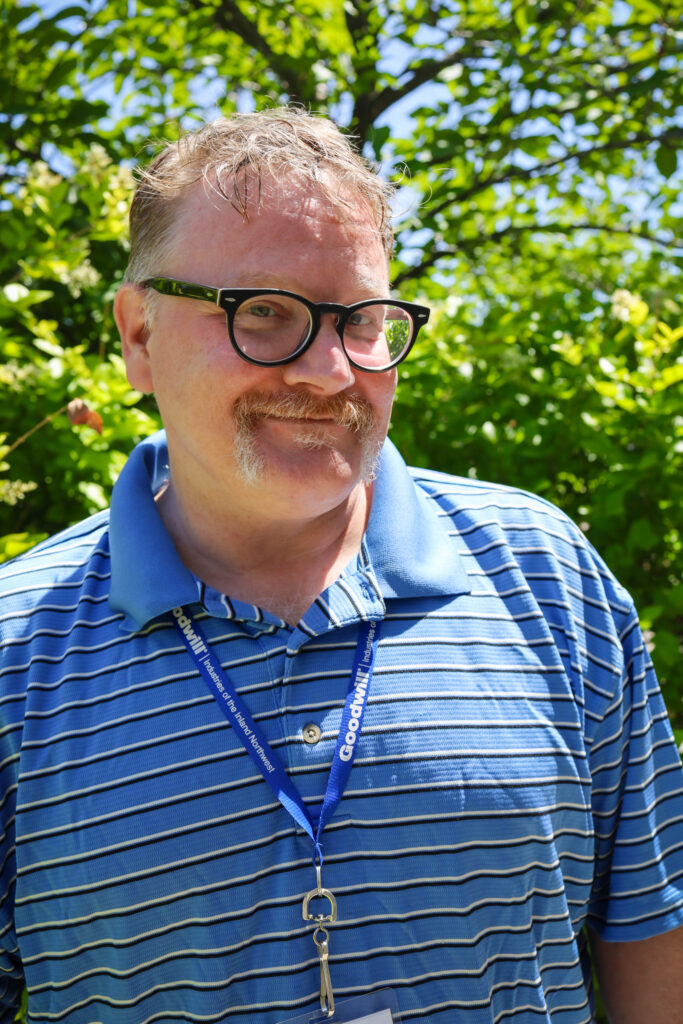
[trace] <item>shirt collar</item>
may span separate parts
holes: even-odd
[[[124,613],[123,627],[132,630],[141,628],[152,619],[175,607],[197,601],[198,592],[196,577],[184,565],[158,512],[154,496],[168,477],[169,470],[165,431],[160,431],[143,441],[133,450],[113,488],[110,513],[111,580],[109,603],[113,609]]]
[[[470,592],[469,578],[438,514],[435,504],[413,480],[402,458],[392,442],[387,440],[383,448],[373,489],[372,505],[365,538],[376,580],[384,598],[399,598],[451,596]]]
[[[111,570],[110,605],[124,614],[123,628],[135,630],[174,607],[198,601],[198,581],[191,571],[185,567],[158,513],[154,495],[168,478],[169,470],[165,433],[160,431],[138,445],[131,454],[113,489],[110,518]],[[400,455],[391,442],[387,441],[381,454],[364,546],[371,563],[370,567],[383,598],[407,598],[431,596],[453,596],[470,590],[465,570],[430,500],[413,481]]]

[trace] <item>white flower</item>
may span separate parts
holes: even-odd
[[[638,293],[632,293],[626,289],[617,289],[611,297],[613,316],[623,322],[627,322],[636,327],[641,326],[649,314],[649,308]]]
[[[639,296],[632,293],[626,289],[616,289],[611,297],[611,309],[613,316],[622,321],[627,323],[630,319],[631,313],[635,306],[641,301]]]
[[[111,162],[109,157],[103,146],[98,143],[95,143],[90,146],[87,154],[83,162],[84,169],[90,173],[93,177],[99,178],[102,176],[102,172],[108,168]]]
[[[29,190],[46,191],[50,190],[62,181],[62,177],[52,172],[45,161],[38,160],[30,168],[27,177],[27,183]]]
[[[100,280],[100,276],[98,272],[92,265],[88,259],[84,259],[81,263],[64,275],[64,280],[73,296],[79,297],[83,289],[91,288],[98,284]]]
[[[18,283],[10,283],[3,288],[4,295],[9,302],[14,303],[19,302],[24,299],[29,295],[29,290],[25,285]]]
[[[454,317],[463,303],[463,298],[458,295],[450,295],[446,301],[444,307],[446,314],[450,317]]]

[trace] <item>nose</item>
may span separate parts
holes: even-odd
[[[343,348],[341,338],[336,328],[337,315],[329,312],[321,317],[319,330],[308,349],[293,362],[281,367],[283,382],[290,386],[306,384],[313,392],[323,395],[337,394],[353,385],[356,380]]]

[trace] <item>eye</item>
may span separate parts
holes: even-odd
[[[278,311],[269,303],[261,301],[257,301],[252,303],[243,305],[240,309],[240,314],[247,314],[256,318],[263,319],[273,317],[278,315]]]
[[[369,309],[355,310],[347,320],[347,324],[353,327],[361,327],[373,325],[377,321],[370,314]]]

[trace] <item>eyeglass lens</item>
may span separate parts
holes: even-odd
[[[288,358],[301,348],[309,338],[313,324],[310,310],[296,299],[274,294],[264,293],[240,303],[232,320],[235,345],[248,357],[265,362],[273,362]],[[404,310],[386,303],[371,303],[353,311],[345,323],[343,335],[344,346],[349,358],[359,365],[370,369],[384,366],[399,358],[408,346],[412,337],[413,323],[410,314]]]

